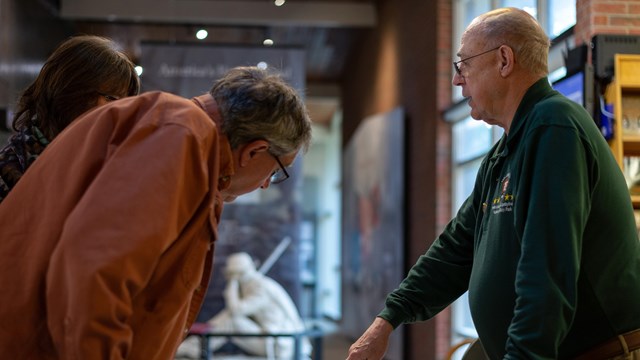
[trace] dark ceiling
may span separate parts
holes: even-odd
[[[135,60],[140,57],[140,43],[144,41],[190,42],[199,41],[195,37],[196,31],[204,26],[210,35],[201,42],[222,45],[262,46],[263,41],[267,36],[275,42],[273,46],[304,48],[306,56],[307,107],[314,122],[328,125],[339,105],[338,85],[342,77],[346,61],[353,46],[364,32],[376,26],[376,9],[373,0],[287,0],[283,6],[276,7],[273,0],[61,0],[40,0],[57,2],[61,18],[74,22],[76,32],[107,36],[122,44],[129,55]]]
[[[208,30],[209,36],[201,42],[214,44],[263,46],[262,42],[267,36],[274,40],[274,46],[299,47],[306,50],[307,83],[335,83],[341,78],[346,58],[352,46],[362,32],[375,26],[375,8],[372,1],[360,0],[287,0],[283,6],[276,7],[273,0],[257,0],[251,1],[230,0],[61,0],[60,17],[74,21],[77,31],[108,36],[123,44],[134,59],[140,55],[139,43],[143,41],[196,42],[195,33],[201,26]]]

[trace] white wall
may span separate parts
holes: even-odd
[[[340,186],[341,178],[341,125],[342,115],[337,111],[328,128],[324,126],[315,126],[313,130],[314,137],[312,145],[304,159],[303,172],[305,178],[317,178],[317,200],[315,205],[316,219],[316,284],[315,299],[317,315],[337,320],[341,317],[341,278],[340,274],[341,260],[341,190]]]

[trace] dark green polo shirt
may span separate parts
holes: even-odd
[[[491,150],[482,162],[472,194],[425,255],[421,256],[399,288],[388,296],[385,309],[379,314],[394,325],[428,319],[443,309],[467,290],[474,323],[487,353],[492,359],[554,359],[570,357],[614,336],[640,327],[640,246],[628,190],[622,174],[606,143],[587,111],[550,88],[547,78],[542,78],[527,91],[515,115],[509,132]]]

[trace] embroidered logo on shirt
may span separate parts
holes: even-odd
[[[512,212],[513,208],[514,198],[515,198],[514,194],[509,193],[510,173],[509,171],[503,178],[500,182],[500,196],[493,199],[491,208],[494,214],[498,214],[504,212]]]

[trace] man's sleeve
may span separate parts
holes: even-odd
[[[480,197],[484,162],[479,172],[472,195],[464,202],[456,216],[445,228],[425,254],[421,256],[397,289],[387,296],[384,309],[378,316],[390,322],[395,329],[401,324],[426,320],[433,317],[461,295],[467,290],[473,259],[473,242],[475,226],[477,219],[477,210],[480,206]]]

